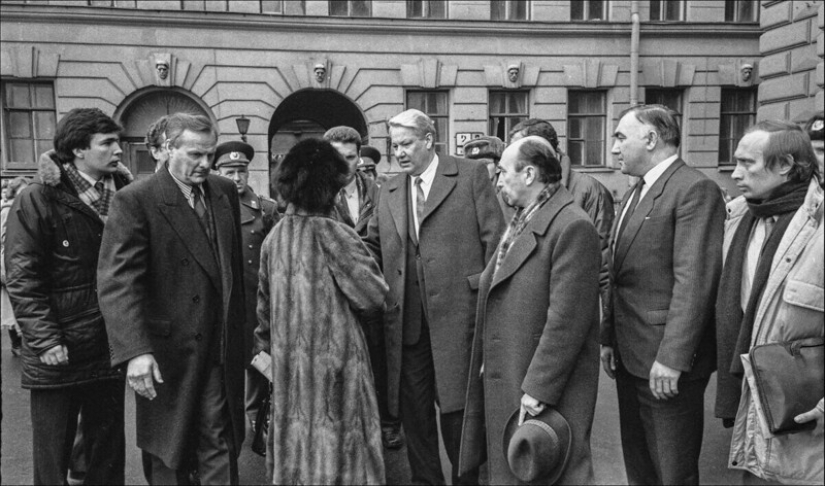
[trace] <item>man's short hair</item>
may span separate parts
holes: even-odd
[[[89,149],[94,134],[102,134],[121,133],[123,129],[117,122],[98,108],[77,108],[72,110],[61,119],[57,126],[53,142],[57,158],[61,163],[72,162],[75,157],[73,150],[78,149]]]
[[[549,143],[544,139],[539,140],[523,140],[517,148],[518,152],[517,161],[515,167],[517,171],[521,171],[528,165],[532,165],[536,167],[538,174],[538,181],[545,183],[554,183],[561,180],[561,164],[557,154]]]
[[[813,141],[825,141],[825,112],[821,111],[812,116],[805,125],[805,131],[811,139]]]
[[[648,105],[639,105],[633,106],[625,110],[619,115],[619,121],[627,114],[632,113],[641,123],[652,126],[658,134],[660,139],[667,145],[678,148],[681,142],[681,133],[679,125],[676,119],[676,113],[671,109],[663,105],[657,104],[652,104]]]
[[[145,141],[147,146],[158,149],[162,146],[166,139],[166,133],[168,117],[169,116],[165,115],[164,116],[155,121],[149,128],[147,132]]]
[[[409,109],[391,118],[388,122],[389,128],[398,127],[412,129],[420,140],[425,138],[428,133],[432,133],[434,141],[438,138],[434,123],[431,118],[421,111],[414,109]]]
[[[208,134],[217,141],[218,134],[217,129],[207,117],[202,115],[194,115],[187,113],[176,113],[168,116],[166,124],[166,139],[170,146],[177,148],[180,146],[178,140],[184,131],[190,131],[195,133]]]
[[[352,143],[356,145],[357,150],[360,154],[362,140],[361,135],[355,129],[348,126],[337,126],[330,129],[324,134],[323,138],[330,142],[336,142],[344,144]]]
[[[559,143],[557,133],[553,126],[548,122],[544,120],[536,118],[532,118],[521,122],[511,129],[508,136],[511,140],[517,133],[524,137],[529,136],[538,136],[548,141],[557,153]]]
[[[774,170],[781,164],[790,165],[791,169],[788,176],[790,182],[808,182],[814,177],[820,177],[816,155],[811,144],[811,139],[803,129],[794,123],[778,120],[764,120],[748,128],[744,134],[748,134],[759,131],[768,132],[769,138],[762,150],[764,162],[768,169]]]

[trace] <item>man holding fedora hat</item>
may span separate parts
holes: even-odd
[[[217,145],[213,166],[221,175],[230,179],[235,183],[240,199],[240,217],[243,252],[246,318],[244,325],[244,361],[247,366],[245,373],[245,409],[248,419],[253,426],[259,409],[269,390],[267,378],[250,365],[254,330],[257,325],[257,316],[256,312],[258,277],[261,248],[264,239],[279,218],[276,204],[273,200],[257,195],[248,184],[249,173],[248,167],[255,154],[253,146],[240,141],[230,141]]]
[[[504,198],[517,209],[493,257],[480,278],[478,309],[469,374],[458,474],[482,464],[486,452],[491,484],[512,484],[524,481],[540,483],[593,484],[594,478],[590,447],[590,435],[596,400],[599,374],[598,322],[600,249],[598,233],[588,217],[561,182],[561,163],[551,144],[539,136],[528,136],[510,145],[501,156],[498,185]]]

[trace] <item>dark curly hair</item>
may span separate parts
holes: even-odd
[[[77,108],[72,110],[61,119],[57,126],[54,138],[54,146],[57,157],[61,163],[72,162],[75,157],[73,149],[88,149],[94,134],[101,134],[122,133],[122,127],[110,117],[97,108]]]
[[[286,202],[294,204],[297,208],[310,212],[327,212],[333,207],[337,194],[346,183],[350,173],[349,166],[329,141],[313,138],[309,138],[300,141],[291,148],[280,165],[274,177],[274,184],[278,192]]]

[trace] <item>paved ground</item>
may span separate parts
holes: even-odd
[[[29,393],[19,387],[20,361],[11,356],[8,335],[3,331],[1,359],[2,373],[2,422],[0,438],[2,442],[0,465],[0,484],[32,484],[31,435],[31,424],[29,410]],[[596,479],[597,484],[626,484],[620,445],[616,396],[614,383],[602,374],[591,445],[593,450]],[[725,467],[730,436],[730,432],[722,428],[719,420],[712,418],[712,405],[715,394],[713,379],[706,395],[706,406],[705,435],[701,460],[702,484],[731,484],[736,482],[736,475],[730,473]],[[139,451],[135,446],[134,419],[134,399],[132,393],[127,393],[126,412],[126,427],[127,447],[126,484],[146,484],[142,474]],[[251,452],[246,443],[240,461],[241,483],[246,484],[262,484],[266,483],[264,459]],[[410,477],[406,459],[406,451],[398,451],[385,453],[388,484],[409,484]],[[442,460],[445,466],[449,463],[442,451]],[[445,471],[445,477],[449,479],[450,475]]]

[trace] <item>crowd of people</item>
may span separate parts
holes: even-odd
[[[136,438],[149,484],[238,484],[238,457],[248,429],[265,441],[266,469],[272,484],[384,484],[384,449],[406,448],[413,484],[445,484],[438,444],[442,439],[451,466],[451,484],[478,484],[485,462],[490,484],[594,484],[590,439],[601,369],[616,382],[623,458],[629,484],[699,484],[705,389],[717,371],[716,417],[733,431],[727,467],[741,471],[743,484],[821,484],[823,480],[823,354],[825,282],[823,219],[823,121],[820,113],[804,128],[785,121],[762,121],[749,128],[738,144],[732,178],[743,194],[729,201],[718,185],[680,157],[681,130],[672,111],[661,105],[638,105],[621,113],[611,149],[622,171],[636,182],[615,208],[611,193],[597,180],[572,168],[552,124],[533,118],[514,126],[507,142],[486,136],[465,145],[465,159],[437,152],[434,121],[418,110],[406,110],[387,121],[392,151],[401,173],[389,178],[375,171],[381,155],[352,128],[340,126],[294,144],[273,174],[274,200],[255,194],[247,181],[255,150],[243,141],[218,142],[217,128],[205,117],[179,113],[162,117],[150,129],[145,140],[156,163],[156,173],[137,182],[121,162],[120,125],[98,109],[73,109],[58,122],[52,150],[40,156],[37,181],[15,179],[3,189],[3,323],[22,362],[22,386],[30,391],[34,484],[124,484],[124,381],[136,395]]]

